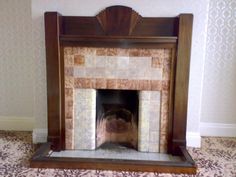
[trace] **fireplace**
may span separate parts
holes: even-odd
[[[107,8],[94,17],[74,17],[62,16],[55,12],[45,12],[45,28],[47,67],[48,111],[48,143],[43,144],[31,159],[31,167],[88,168],[120,170],[151,171],[185,173],[196,173],[196,166],[186,149],[186,129],[189,71],[192,25],[193,18],[191,14],[182,14],[178,17],[168,18],[154,18],[142,17],[129,7],[119,6],[113,6]],[[75,157],[53,157],[50,152],[62,151],[66,150],[90,153],[109,148],[116,148],[121,146],[139,153],[148,155],[144,158],[134,159],[135,158],[112,159],[106,154],[89,158]],[[180,161],[169,162],[147,157],[152,156],[158,156],[158,153],[166,153],[179,156]]]
[[[138,143],[138,95],[137,91],[111,90],[97,90],[96,103],[96,148],[102,147],[106,147],[110,145],[121,145],[130,148],[137,149]]]

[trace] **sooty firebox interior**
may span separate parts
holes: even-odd
[[[117,145],[121,145],[130,148],[137,149],[138,139],[138,107],[139,103],[138,96],[138,91],[128,90],[97,90],[96,107],[96,147],[104,147],[110,145],[111,146]]]

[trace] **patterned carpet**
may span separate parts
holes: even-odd
[[[89,170],[70,170],[48,169],[35,169],[29,168],[29,159],[33,153],[33,149],[31,132],[18,132],[0,131],[0,176],[3,177],[47,177],[51,177],[55,176],[60,177],[73,177],[77,176],[86,177],[151,177],[187,177],[190,175],[177,175],[152,173],[124,172],[107,171]],[[217,177],[236,177],[236,138],[213,138],[203,137],[202,140],[202,148],[188,148],[189,151],[193,158],[196,162],[198,167],[198,172],[196,176]]]

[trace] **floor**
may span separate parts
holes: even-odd
[[[22,132],[0,131],[0,177],[10,177],[14,176],[19,177],[54,177],[52,176],[63,177],[67,176],[70,177],[77,177],[75,176],[84,177],[182,177],[195,176],[182,174],[181,175],[169,174],[150,173],[144,172],[143,173],[137,172],[129,172],[121,171],[123,172],[110,171],[88,170],[49,169],[35,169],[29,168],[29,159],[33,153],[32,136],[32,132]],[[198,167],[197,177],[205,176],[206,177],[218,176],[221,177],[236,177],[236,138],[218,138],[202,137],[202,148],[188,148],[189,153],[191,154],[196,163]]]

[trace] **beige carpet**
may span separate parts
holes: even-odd
[[[44,177],[51,177],[55,176],[60,177],[73,177],[77,176],[86,177],[151,177],[186,177],[190,175],[181,175],[167,174],[131,172],[100,171],[96,170],[66,170],[52,169],[35,169],[29,168],[29,159],[33,153],[33,149],[31,132],[18,132],[0,131],[0,176],[3,177]],[[219,177],[236,177],[236,138],[211,138],[204,137],[202,140],[202,149],[194,148],[188,148],[189,151],[193,158],[196,162],[198,167],[198,172],[196,176]]]

